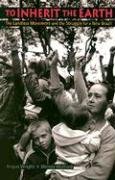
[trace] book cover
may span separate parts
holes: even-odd
[[[77,150],[73,150],[72,146],[67,152],[65,144],[69,142],[69,138],[73,138],[73,122],[68,124],[70,130],[65,131],[65,127],[61,126],[62,130],[61,133],[55,136],[55,128],[62,120],[62,116],[61,111],[65,111],[68,105],[72,106],[72,103],[80,102],[84,100],[88,91],[92,85],[102,82],[108,82],[114,90],[115,88],[115,68],[114,64],[115,48],[115,0],[76,0],[58,0],[54,1],[42,0],[1,0],[0,3],[0,142],[1,146],[0,151],[0,169],[1,179],[8,180],[40,180],[57,178],[61,180],[69,178],[72,180],[91,179],[103,179],[107,180],[110,175],[115,159],[114,160],[115,148],[114,141],[110,141],[114,144],[109,146],[109,141],[104,145],[103,136],[102,141],[98,150],[94,150],[95,155],[91,161],[88,159],[92,152],[88,151],[88,155],[87,159],[81,159],[81,153],[79,154]],[[42,132],[37,130],[39,120],[43,120],[43,126],[50,127],[44,120],[48,120],[53,132],[54,142],[59,135],[61,144],[63,144],[61,153],[57,147],[59,144],[54,147],[55,143],[52,144],[51,136],[51,132],[46,133],[43,127]],[[114,92],[111,92],[113,103],[107,108],[109,109],[105,114],[111,125],[115,128],[114,118],[115,100]],[[84,81],[83,87],[76,88],[82,84],[76,82],[75,73],[77,61],[78,59]],[[37,136],[39,142],[41,136],[45,136],[45,132],[49,138],[47,142],[50,146],[39,144],[40,148],[36,148],[37,141],[35,137]],[[53,63],[58,57],[57,68],[52,69]],[[92,172],[95,168],[96,157],[97,159],[97,169]],[[61,160],[56,164],[56,157]],[[65,132],[69,134],[68,140],[66,137]],[[110,130],[114,134],[114,129]],[[35,136],[34,130],[38,134]],[[65,136],[63,140],[61,134]],[[110,178],[114,178],[112,173]],[[39,134],[44,132],[44,135]],[[111,151],[111,156],[108,152]],[[89,163],[86,166],[86,161]],[[105,139],[108,132],[106,132]],[[112,140],[112,133],[110,134]],[[57,95],[58,99],[55,98]],[[101,175],[99,176],[98,171]]]

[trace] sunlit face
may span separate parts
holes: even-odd
[[[101,114],[105,112],[107,105],[107,88],[100,84],[96,84],[92,86],[89,91],[88,107],[90,111],[92,114],[92,115],[96,114],[101,113]]]
[[[50,130],[45,129],[44,127],[41,127],[37,129],[33,134],[33,138],[34,144],[38,146],[44,150],[46,150],[50,147],[52,136]]]

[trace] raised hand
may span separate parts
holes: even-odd
[[[115,46],[112,46],[110,49],[110,53],[114,55],[115,55]]]
[[[87,59],[83,56],[81,56],[76,58],[75,59],[75,68],[77,69],[81,69],[85,64],[85,59]]]
[[[57,66],[58,61],[61,65],[61,61],[60,63],[59,58],[58,51],[57,50],[53,52],[52,61],[51,62],[51,66]]]

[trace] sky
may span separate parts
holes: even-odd
[[[96,46],[96,52],[93,57],[91,62],[87,65],[86,70],[87,73],[88,71],[88,80],[96,82],[99,80],[102,80],[101,75],[99,59],[99,56],[102,55],[103,57],[103,64],[107,65],[109,61],[110,56],[110,52],[109,51],[112,46],[115,46],[115,27],[112,27],[114,28],[104,30],[96,34],[97,39]],[[79,49],[76,55],[77,56],[83,56],[85,51],[85,45],[87,38],[88,37],[82,34],[81,37],[82,40],[74,43],[75,48],[77,45],[79,48]],[[52,40],[51,42],[51,46],[53,49],[54,50],[58,49],[60,59],[67,53],[66,50],[62,44],[55,40]],[[115,76],[115,65],[113,72]]]

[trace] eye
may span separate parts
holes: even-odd
[[[88,95],[89,99],[92,95],[90,92]]]
[[[46,134],[42,135],[42,138],[45,138],[46,136]]]
[[[98,94],[95,94],[96,99],[97,98],[98,98],[102,97]]]

